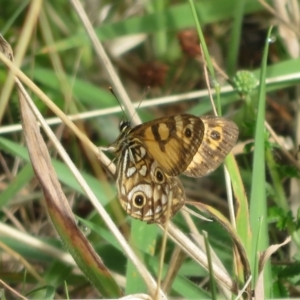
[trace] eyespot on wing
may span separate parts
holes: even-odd
[[[224,118],[212,116],[205,116],[200,118],[204,124],[204,135],[203,140],[196,153],[193,157],[190,163],[184,173],[185,175],[193,177],[200,177],[208,174],[212,172],[221,164],[232,149],[236,143],[239,133],[237,125],[233,122]]]

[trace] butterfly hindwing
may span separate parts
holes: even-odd
[[[134,141],[129,148],[125,148],[117,167],[118,173],[117,183],[120,202],[125,211],[133,217],[149,223],[164,223],[166,219],[168,206],[168,201],[171,201],[169,217],[171,217],[184,205],[185,199],[184,190],[180,180],[176,177],[168,177],[163,171],[141,143]],[[169,198],[171,192],[173,197]]]

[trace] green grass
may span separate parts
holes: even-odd
[[[203,178],[194,179],[182,177],[188,200],[200,202],[199,209],[215,222],[209,222],[179,213],[172,220],[178,229],[170,228],[163,267],[159,267],[164,232],[159,226],[146,224],[132,219],[124,213],[118,202],[115,182],[109,171],[102,167],[97,157],[97,149],[90,146],[65,125],[53,125],[52,129],[96,197],[96,201],[91,199],[80,179],[76,180],[67,163],[61,158],[55,142],[41,129],[55,171],[65,198],[52,199],[47,193],[47,185],[41,188],[32,168],[27,149],[32,144],[24,144],[24,131],[11,126],[21,123],[17,89],[9,93],[8,71],[2,63],[0,69],[0,147],[1,151],[0,162],[0,284],[8,300],[17,298],[4,284],[26,297],[51,299],[68,298],[114,298],[135,293],[155,294],[157,277],[161,271],[163,279],[174,267],[174,276],[170,289],[164,292],[170,297],[180,297],[186,299],[221,299],[225,287],[227,297],[236,297],[238,290],[228,287],[234,282],[240,291],[250,275],[251,279],[247,292],[256,287],[259,276],[257,252],[266,250],[269,246],[282,243],[286,237],[291,236],[295,253],[299,252],[299,219],[296,208],[293,215],[290,195],[299,200],[299,164],[295,159],[298,147],[297,128],[299,114],[295,99],[299,96],[300,58],[289,56],[287,42],[282,39],[276,26],[272,31],[272,36],[267,38],[271,15],[256,1],[181,1],[177,2],[156,0],[138,8],[134,2],[110,1],[95,3],[96,7],[86,6],[96,33],[109,55],[129,43],[130,47],[121,55],[109,56],[131,100],[125,104],[122,96],[118,101],[129,106],[140,103],[137,113],[143,122],[163,116],[188,112],[197,115],[212,114],[212,107],[208,94],[188,99],[188,93],[207,89],[207,84],[211,85],[214,102],[222,115],[235,121],[240,129],[238,145],[247,144],[227,157],[226,163],[232,182],[233,199],[227,198],[223,168]],[[43,2],[39,10],[39,1],[26,1],[20,6],[13,2],[0,1],[2,34],[12,47],[16,58],[23,51],[21,69],[65,114],[77,115],[98,110],[99,116],[76,121],[76,125],[98,146],[109,146],[117,136],[119,121],[126,118],[108,87],[114,85],[107,71],[107,64],[102,64],[71,2],[63,0]],[[297,275],[299,271],[299,255],[291,256],[288,245],[276,251],[274,261],[270,259],[264,268],[264,298],[280,298],[297,297]],[[182,52],[177,36],[180,31],[189,28],[197,29],[208,70],[208,79],[203,75],[203,60],[201,56],[189,57]],[[146,94],[147,86],[141,85],[138,70],[145,62],[162,62],[168,69],[162,85],[150,87]],[[265,127],[266,120],[274,130],[276,136],[293,141],[292,155],[287,156]],[[248,82],[234,81],[237,70],[249,70],[261,83],[248,91]],[[26,88],[45,120],[56,115],[53,111],[30,89]],[[251,40],[246,60],[238,55],[247,38]],[[201,231],[206,231],[211,248],[207,259]],[[176,95],[183,100],[165,104],[165,96]],[[111,217],[111,224],[97,207],[97,201]],[[224,78],[214,67],[216,63],[230,77]],[[179,248],[186,256],[185,260],[175,259]],[[153,98],[161,98],[159,105],[150,105]],[[248,32],[245,19],[252,22],[252,31]],[[79,230],[72,221],[73,214],[80,223]],[[118,108],[111,114],[103,114],[107,108]],[[136,34],[141,34],[141,41],[136,44]],[[214,265],[212,274],[207,269],[208,265]],[[259,37],[261,42],[256,47],[254,41]],[[216,266],[216,259],[220,260],[219,270]],[[29,10],[34,15],[27,20]],[[70,202],[72,213],[66,206]],[[117,40],[126,37],[127,41]],[[119,236],[114,230],[120,230]]]

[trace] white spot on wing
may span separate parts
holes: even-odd
[[[145,155],[146,153],[146,151],[144,147],[140,147],[140,155],[142,159]]]
[[[161,198],[162,205],[165,205],[166,204],[168,199],[167,195],[163,194]]]
[[[159,213],[162,209],[163,208],[159,205],[159,207],[158,205],[155,211],[155,214]]]
[[[147,213],[146,212],[145,217],[152,216],[153,214],[153,210],[151,209],[149,209]]]
[[[143,176],[145,176],[147,171],[147,166],[145,165],[143,165],[139,171],[139,173]]]
[[[128,158],[129,154],[128,150],[126,151],[125,152],[123,159],[123,163],[122,167],[123,171],[123,174],[125,174],[125,172],[128,162]]]
[[[134,156],[131,149],[128,149],[128,152],[127,150],[129,158],[132,163],[135,164],[135,161]]]
[[[127,171],[126,175],[127,177],[131,177],[136,171],[136,167],[133,166],[133,167],[128,168]]]
[[[169,186],[168,184],[165,188],[167,195],[169,192]]]
[[[135,192],[140,191],[144,193],[148,199],[150,198],[151,200],[152,196],[152,190],[151,185],[147,184],[141,184],[139,185],[138,185],[132,188],[132,189],[128,194],[128,198],[131,202],[132,201],[132,197]]]
[[[124,185],[122,185],[121,190],[121,194],[122,194],[126,196],[126,193]]]

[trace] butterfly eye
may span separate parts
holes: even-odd
[[[122,132],[126,130],[126,129],[130,127],[130,122],[128,121],[121,121],[119,125],[119,129],[121,133]]]
[[[145,205],[146,201],[144,194],[140,192],[138,192],[133,195],[133,200],[134,204],[137,208],[141,208]]]
[[[155,178],[158,184],[159,182],[160,184],[164,182],[165,179],[163,174],[161,170],[157,168],[155,171]]]

